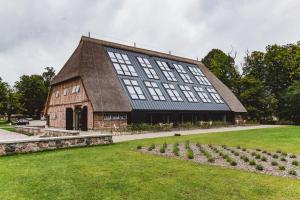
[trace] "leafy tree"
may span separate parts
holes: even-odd
[[[45,86],[48,88],[50,88],[50,84],[55,75],[55,71],[53,67],[46,67],[44,68],[45,72],[42,73],[42,76],[45,82]]]
[[[296,124],[300,124],[300,81],[295,81],[287,90],[284,96],[285,103],[284,107],[282,111],[282,118],[294,121]]]
[[[238,83],[240,92],[239,97],[240,100],[246,108],[248,112],[248,118],[252,120],[256,120],[259,121],[263,119],[265,120],[269,118],[272,108],[272,97],[271,97],[267,94],[266,90],[261,81],[258,80],[253,77],[249,76],[244,76],[246,77],[242,77]]]
[[[0,78],[0,115],[2,115],[6,114],[7,102],[8,95],[9,85],[5,82],[3,82],[1,76]]]
[[[222,50],[216,49],[212,49],[202,60],[203,63],[218,77],[221,81],[235,92],[236,92],[236,84],[239,78],[239,74],[237,70],[236,70],[234,58],[229,55],[225,54]]]
[[[11,120],[11,116],[12,114],[16,114],[20,113],[24,111],[24,105],[22,105],[21,100],[21,96],[20,94],[15,92],[13,89],[9,89],[8,93],[7,102],[6,113],[8,117],[8,121],[10,122]]]
[[[22,105],[24,105],[24,114],[26,114],[30,116],[39,116],[39,115],[43,109],[43,107],[47,97],[48,89],[42,76],[40,75],[35,75],[27,76],[29,75],[24,75],[20,77],[20,81],[15,82],[15,87],[16,91],[20,96],[20,100]]]

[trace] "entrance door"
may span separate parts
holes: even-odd
[[[75,121],[74,125],[75,125],[74,129],[76,130],[80,130],[82,124],[81,123],[81,118],[82,114],[81,116],[82,111],[81,106],[77,106],[79,107],[75,107],[74,113],[75,111],[75,115],[74,118],[75,116]]]
[[[88,111],[87,106],[85,106],[82,108],[81,121],[81,130],[83,131],[87,131],[88,129],[87,123],[88,119]]]
[[[66,130],[73,130],[73,109],[71,108],[66,108]]]

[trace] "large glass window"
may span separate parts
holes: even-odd
[[[166,100],[164,96],[158,86],[157,83],[149,81],[145,81],[145,84],[147,88],[153,99],[154,100],[158,101],[159,100],[163,101]]]
[[[168,81],[177,81],[176,77],[174,75],[169,67],[166,62],[160,61],[156,61],[158,65],[162,71],[164,75]]]
[[[220,96],[215,89],[211,88],[207,88],[207,90],[213,98],[216,103],[224,103],[224,102]]]
[[[126,54],[122,54],[113,52],[108,52],[110,58],[113,63],[115,70],[116,68],[117,74],[131,76],[138,76],[133,66],[129,60],[128,56]]]
[[[148,78],[153,79],[159,79],[159,78],[152,66],[147,58],[145,58],[137,57],[137,58]]]
[[[190,102],[198,102],[197,98],[195,96],[189,87],[190,86],[183,85],[179,85],[180,88],[185,96],[188,100]]]
[[[195,77],[200,84],[203,85],[211,85],[211,84],[207,78],[203,73],[198,67],[189,67],[189,69]]]
[[[211,102],[211,101],[207,94],[204,90],[204,89],[200,87],[196,87],[195,85],[194,89],[197,93],[198,95],[204,103],[208,103]]]
[[[177,90],[175,88],[173,84],[169,84],[165,83],[163,85],[166,90],[172,101],[183,101]]]
[[[144,94],[139,86],[137,81],[136,80],[124,79],[123,80],[123,81],[132,99],[137,100],[135,99],[139,99],[143,100],[146,99]]]
[[[178,64],[173,64],[174,67],[181,77],[185,83],[193,83],[193,82],[190,77],[185,70],[182,65]]]

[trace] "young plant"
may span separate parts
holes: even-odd
[[[140,149],[142,149],[142,147],[143,146],[139,145],[137,147],[138,151]]]
[[[216,160],[212,157],[209,157],[208,160],[208,162],[212,163]]]
[[[299,164],[300,163],[296,160],[293,160],[292,163],[292,165],[298,166]]]
[[[261,149],[256,149],[256,151],[261,151]]]
[[[244,162],[249,162],[249,159],[246,155],[243,159]]]
[[[267,161],[267,158],[264,156],[262,156],[261,160],[265,162]]]
[[[288,172],[289,174],[290,175],[296,176],[297,174],[298,173],[294,170],[291,170]]]
[[[264,169],[262,165],[258,164],[257,166],[256,164],[256,170],[262,171]]]
[[[281,157],[281,159],[280,160],[285,162],[286,161],[287,161],[285,157]]]
[[[290,158],[294,158],[298,157],[294,154],[290,155]]]
[[[165,153],[165,149],[163,145],[160,149],[160,153]]]
[[[245,147],[244,149],[243,147],[242,151],[246,151]]]
[[[185,144],[185,149],[190,149],[190,145],[189,141],[186,141]]]
[[[275,152],[280,154],[282,151],[280,150],[278,150]]]
[[[234,153],[235,156],[239,156],[239,153],[237,152]]]
[[[151,150],[155,149],[155,144],[151,144],[148,148],[148,151],[153,151]]]
[[[259,154],[258,154],[254,157],[257,159],[261,159],[261,155]]]
[[[241,147],[239,146],[237,146],[237,149],[241,149]]]
[[[272,157],[276,159],[278,158],[278,155],[277,154],[273,154],[273,156]]]
[[[251,166],[256,165],[256,162],[253,160],[251,160],[249,163],[249,165],[253,165]]]
[[[187,155],[188,159],[194,159],[194,154],[192,150],[190,149],[187,150]]]
[[[272,167],[273,166],[277,166],[278,164],[278,162],[274,160],[271,162]]]
[[[281,165],[278,167],[279,170],[284,171],[285,169],[285,167]]]
[[[237,162],[233,160],[230,162],[231,167],[232,166],[236,166],[237,164]]]
[[[252,151],[251,156],[255,157],[253,156],[256,156],[256,152],[253,152]]]
[[[165,148],[167,148],[167,143],[165,141],[163,144],[163,148],[167,149]]]

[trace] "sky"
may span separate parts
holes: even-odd
[[[89,31],[92,37],[132,45],[135,41],[138,47],[168,52],[171,50],[172,54],[192,58],[203,58],[212,48],[222,49],[225,53],[236,52],[236,63],[240,66],[247,51],[264,51],[266,46],[270,44],[285,44],[300,41],[300,0],[294,0],[216,0],[154,0],[148,1],[132,0],[11,0],[0,0],[0,78],[12,85],[18,80],[21,75],[41,74],[45,67],[53,67],[58,72],[76,48],[82,35],[87,36]]]

